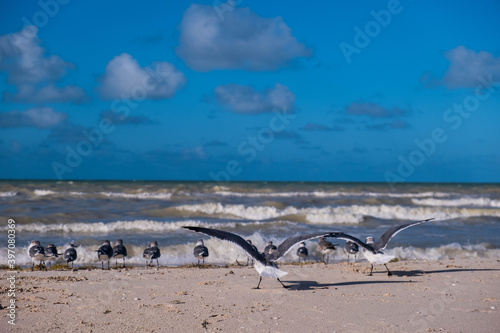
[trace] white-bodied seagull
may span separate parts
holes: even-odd
[[[340,244],[333,244],[330,242],[325,240],[324,237],[319,237],[318,240],[318,249],[322,254],[322,261],[326,264],[328,264],[329,254],[335,250],[337,249],[334,247]],[[326,260],[325,262],[325,258],[326,256]]]
[[[69,269],[69,262],[71,262],[72,264],[72,268],[74,267],[73,264],[73,262],[77,259],[77,252],[75,248],[77,247],[77,246],[73,244],[69,244],[63,255],[63,259],[67,262],[67,266]]]
[[[30,242],[30,245],[28,249],[28,254],[30,257],[32,261],[32,272],[34,269],[35,261],[39,261],[39,268],[41,269],[45,259],[45,253],[44,249],[41,245],[40,241],[34,240]]]
[[[101,266],[103,270],[104,268],[104,261],[107,261],[108,265],[108,271],[110,267],[109,264],[110,259],[112,258],[114,253],[113,249],[109,240],[105,240],[98,250],[96,250],[98,257],[98,258],[101,262]]]
[[[149,260],[149,262],[147,262],[147,266],[151,265],[154,259],[156,259],[158,268],[159,266],[158,258],[162,255],[161,254],[160,250],[156,241],[152,241],[150,244],[150,247],[146,248],[143,253],[143,257],[147,260]]]
[[[277,279],[285,289],[289,287],[283,284],[279,278],[289,273],[279,270],[275,262],[277,260],[282,257],[296,244],[303,241],[333,234],[331,232],[325,233],[318,233],[305,235],[301,235],[288,238],[279,245],[276,250],[271,253],[267,252],[260,253],[254,248],[243,238],[235,234],[225,231],[207,228],[187,226],[182,227],[187,229],[236,244],[249,254],[254,260],[254,267],[260,275],[259,283],[255,289],[259,289],[263,276]]]
[[[328,236],[353,242],[364,248],[363,254],[367,260],[371,263],[370,276],[372,275],[373,267],[373,263],[382,264],[387,268],[388,276],[392,275],[386,264],[394,258],[394,256],[388,255],[383,252],[386,248],[390,240],[398,233],[410,227],[424,223],[432,220],[435,218],[429,218],[429,219],[417,221],[396,226],[389,228],[380,238],[376,243],[372,237],[367,237],[366,244],[357,238],[341,232],[332,233]]]
[[[113,256],[115,259],[115,267],[117,267],[117,259],[123,259],[123,268],[125,268],[125,257],[127,257],[127,250],[125,246],[123,245],[123,241],[122,239],[118,239],[115,243],[115,245],[113,248]]]
[[[301,242],[298,248],[297,249],[297,253],[296,253],[299,258],[299,264],[300,262],[300,258],[302,258],[305,264],[306,258],[308,255],[308,250],[306,246],[305,247],[305,242]]]
[[[193,255],[198,259],[198,267],[200,264],[200,260],[202,260],[204,266],[204,262],[205,258],[209,256],[209,252],[207,247],[204,245],[204,241],[201,239],[199,239],[193,251]]]

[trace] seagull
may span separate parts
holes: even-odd
[[[319,237],[318,240],[318,249],[322,254],[322,260],[325,264],[329,264],[328,263],[329,254],[335,250],[337,249],[334,247],[340,244],[333,244],[330,242],[325,240],[324,237]],[[325,255],[326,257],[326,262],[325,259]]]
[[[398,233],[410,227],[433,220],[435,218],[429,218],[431,219],[422,220],[400,225],[391,227],[385,232],[377,242],[374,242],[373,237],[367,237],[366,243],[365,243],[350,235],[340,232],[331,233],[330,237],[351,241],[364,248],[363,252],[366,259],[371,263],[371,267],[369,276],[372,276],[373,266],[374,263],[380,264],[384,264],[388,272],[388,276],[392,275],[386,264],[394,258],[394,256],[388,255],[383,252],[387,246],[389,241]]]
[[[236,244],[249,254],[254,260],[254,267],[260,275],[259,283],[255,289],[259,289],[262,280],[262,276],[276,278],[284,288],[290,287],[284,285],[279,278],[289,273],[279,270],[275,262],[277,260],[285,255],[292,247],[294,245],[302,241],[317,238],[322,236],[326,237],[333,233],[318,233],[291,237],[282,242],[273,253],[266,252],[260,253],[241,237],[232,233],[220,230],[199,227],[185,226],[183,228],[202,233],[212,237],[218,238]]]
[[[72,268],[74,267],[73,265],[73,260],[74,262],[77,258],[77,252],[75,248],[77,247],[77,246],[73,244],[69,244],[63,255],[63,259],[67,262],[67,266],[69,269],[69,262],[71,262],[72,264]]]
[[[104,261],[107,261],[108,265],[108,271],[109,269],[109,262],[113,255],[114,254],[113,249],[109,240],[105,240],[98,250],[96,250],[98,257],[99,260],[101,261],[102,269],[104,269],[104,264],[103,266]]]
[[[115,259],[115,265],[117,268],[117,259],[123,259],[123,268],[125,268],[125,257],[127,257],[127,250],[125,246],[123,245],[123,241],[122,239],[118,239],[115,243],[115,245],[113,248],[113,256]]]
[[[207,247],[205,246],[204,245],[204,241],[201,239],[199,239],[193,251],[193,255],[198,259],[198,267],[200,264],[200,259],[204,260],[203,261],[203,266],[205,258],[209,256],[209,252]]]
[[[150,260],[149,264],[147,264],[149,267],[155,258],[157,261],[157,265],[159,268],[159,264],[158,259],[161,255],[160,250],[156,241],[152,241],[150,244],[150,247],[145,249],[143,253],[143,257]]]
[[[308,250],[305,246],[305,242],[301,242],[299,246],[299,248],[297,248],[297,255],[299,258],[299,264],[300,262],[300,258],[304,258],[303,259],[305,263],[305,259],[308,255]]]
[[[269,254],[270,254],[277,250],[277,248],[273,243],[272,241],[268,241],[267,244],[267,245],[264,249],[264,253]]]
[[[349,254],[353,254],[354,256],[354,263],[356,260],[356,255],[359,251],[359,247],[358,244],[351,241],[346,241],[345,245],[345,249],[347,253],[347,258],[349,263]]]
[[[57,248],[54,244],[48,244],[48,245],[45,249],[45,261],[47,261],[48,262],[53,260],[55,262],[59,256],[59,254]]]
[[[44,265],[45,256],[45,252],[43,247],[41,246],[40,241],[39,241],[34,240],[30,242],[30,245],[28,249],[28,254],[30,257],[32,261],[32,272],[34,269],[35,261],[39,261],[39,267],[41,271],[42,265],[43,263]]]
[[[258,252],[258,250],[256,246],[251,243],[253,242],[249,239],[246,239],[247,243],[251,245],[254,250]],[[249,255],[247,255],[247,267],[249,264],[250,259],[252,262],[252,266],[254,263],[254,259]]]

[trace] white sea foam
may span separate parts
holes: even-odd
[[[500,259],[500,249],[488,249],[488,244],[462,245],[457,242],[436,247],[427,248],[409,247],[395,247],[384,252],[401,260],[447,260],[451,258],[461,259],[476,258],[495,258]],[[211,255],[204,261],[208,264],[222,265],[235,263],[237,261],[241,263],[246,262],[246,253],[236,245],[218,239],[210,238],[204,241]],[[196,242],[190,242],[176,245],[159,244],[161,255],[158,263],[163,266],[175,266],[189,264],[197,262],[192,253]],[[78,259],[74,262],[76,266],[88,265],[101,266],[95,251],[100,245],[77,246]],[[125,243],[128,253],[125,264],[144,265],[145,261],[142,254],[147,245],[139,246]],[[308,261],[321,261],[321,254],[317,249],[317,242],[313,240],[305,242],[309,252]],[[23,266],[31,266],[31,260],[27,254],[27,246],[17,252],[16,259],[17,264]],[[340,245],[329,257],[330,262],[341,262],[347,260],[347,254]],[[265,241],[260,234],[256,233],[245,237],[250,239],[261,250],[265,247]],[[279,262],[297,262],[296,249],[299,245],[295,245]],[[7,262],[6,255],[7,251],[0,251],[0,260]],[[363,254],[359,252],[357,257],[359,261],[365,261]],[[58,246],[59,252],[63,252],[68,244]],[[61,264],[65,263],[60,256],[56,263]],[[283,239],[274,239],[275,244],[279,244]],[[111,260],[111,265],[115,265],[115,260]],[[118,260],[118,265],[121,266],[122,260]]]
[[[42,196],[53,195],[57,193],[51,190],[35,189],[34,192],[34,194],[38,196]]]
[[[412,199],[412,202],[417,205],[433,206],[464,207],[489,207],[500,208],[500,200],[496,200],[488,198],[482,197],[477,198],[468,198],[446,199],[436,199],[432,198],[422,199]]]
[[[20,224],[15,228],[19,231],[43,233],[50,232],[81,233],[111,233],[123,231],[165,232],[178,230],[183,226],[192,226],[216,228],[233,228],[239,225],[238,223],[208,223],[195,220],[189,220],[173,222],[164,222],[149,220],[135,220],[131,221],[120,221],[105,223],[101,222],[89,223],[62,223],[44,224],[40,223]],[[245,225],[257,225],[262,222],[254,222],[252,223],[245,223]]]
[[[4,192],[0,192],[0,197],[13,197],[17,195],[18,193],[14,191],[2,191]]]
[[[273,219],[282,217],[303,216],[307,222],[318,224],[357,224],[363,222],[366,217],[372,217],[382,219],[413,220],[433,217],[437,220],[446,220],[460,218],[465,218],[479,216],[491,216],[500,217],[500,210],[496,209],[485,209],[422,207],[413,207],[398,205],[361,205],[339,206],[330,206],[318,208],[298,208],[291,206],[281,209],[275,207],[265,206],[250,206],[215,203],[206,203],[204,204],[186,205],[175,207],[180,210],[192,212],[194,216],[196,213],[218,217],[228,217],[253,220],[260,220]]]
[[[347,197],[374,197],[378,198],[382,197],[401,198],[415,198],[438,197],[447,197],[451,194],[442,192],[433,192],[411,193],[398,193],[376,192],[344,192],[340,191],[330,192],[321,191],[299,192],[236,192],[225,190],[223,191],[216,191],[215,194],[223,196],[246,197],[322,197],[326,198]]]
[[[109,197],[123,198],[130,199],[150,199],[167,200],[171,198],[172,194],[173,193],[163,192],[157,192],[149,193],[151,192],[133,193],[111,192],[100,192],[100,194]]]

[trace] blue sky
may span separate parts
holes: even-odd
[[[249,181],[374,181],[391,183],[418,182],[500,182],[500,19],[500,5],[494,1],[469,2],[399,1],[317,1],[297,4],[286,1],[202,1],[198,2],[150,1],[145,5],[132,1],[115,2],[44,0],[40,1],[0,1],[0,90],[0,177],[6,179],[112,179]]]

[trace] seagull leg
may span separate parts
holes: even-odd
[[[291,286],[288,286],[284,285],[282,281],[278,278],[277,279],[281,284],[284,288],[288,288]]]
[[[370,274],[367,276],[372,276],[373,266],[373,264],[371,264]]]
[[[125,268],[125,258],[123,258],[123,268]]]
[[[388,274],[388,276],[392,276],[392,273],[388,268],[386,264],[383,265],[386,267]]]
[[[262,280],[262,276],[261,275],[257,286],[258,287],[252,288],[255,289],[260,289],[260,284]]]

